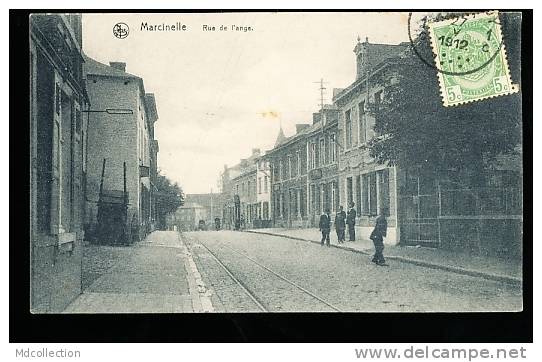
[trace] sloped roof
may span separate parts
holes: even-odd
[[[152,117],[150,117],[154,123],[158,118],[158,114],[157,111],[156,102],[155,98],[154,93],[146,93],[145,96],[145,101],[149,111],[150,112]]]
[[[88,74],[101,76],[116,77],[136,79],[142,79],[137,76],[123,71],[105,64],[99,62],[83,54],[84,63],[83,66],[83,72],[86,76]]]
[[[280,127],[279,133],[276,140],[274,147],[276,147],[287,140],[287,139],[284,134],[282,127]]]

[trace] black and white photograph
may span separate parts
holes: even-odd
[[[29,66],[29,134],[19,135],[29,139],[29,196],[28,314],[63,318],[111,315],[138,317],[225,315],[321,315],[381,315],[492,313],[523,313],[525,305],[525,251],[533,248],[524,231],[525,180],[524,146],[529,153],[525,130],[532,128],[532,109],[526,109],[523,51],[524,11],[490,9],[471,11],[193,11],[187,12],[103,11],[33,12],[28,16]]]

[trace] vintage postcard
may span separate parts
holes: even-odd
[[[483,12],[232,12],[182,13],[37,13],[30,16],[30,216],[31,313],[164,313],[411,312],[515,312],[523,310],[523,207],[522,12],[493,11]]]

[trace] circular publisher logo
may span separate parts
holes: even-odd
[[[118,22],[120,23],[115,24],[113,28],[113,32],[114,36],[120,39],[123,39],[127,37],[129,33],[129,28],[127,24],[122,22]]]

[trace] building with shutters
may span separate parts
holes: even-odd
[[[89,106],[82,69],[83,64],[81,16],[76,14],[63,15],[31,15],[30,20],[30,212],[31,265],[30,306],[33,313],[59,312],[81,292],[81,271],[85,189],[87,121],[82,112]]]

